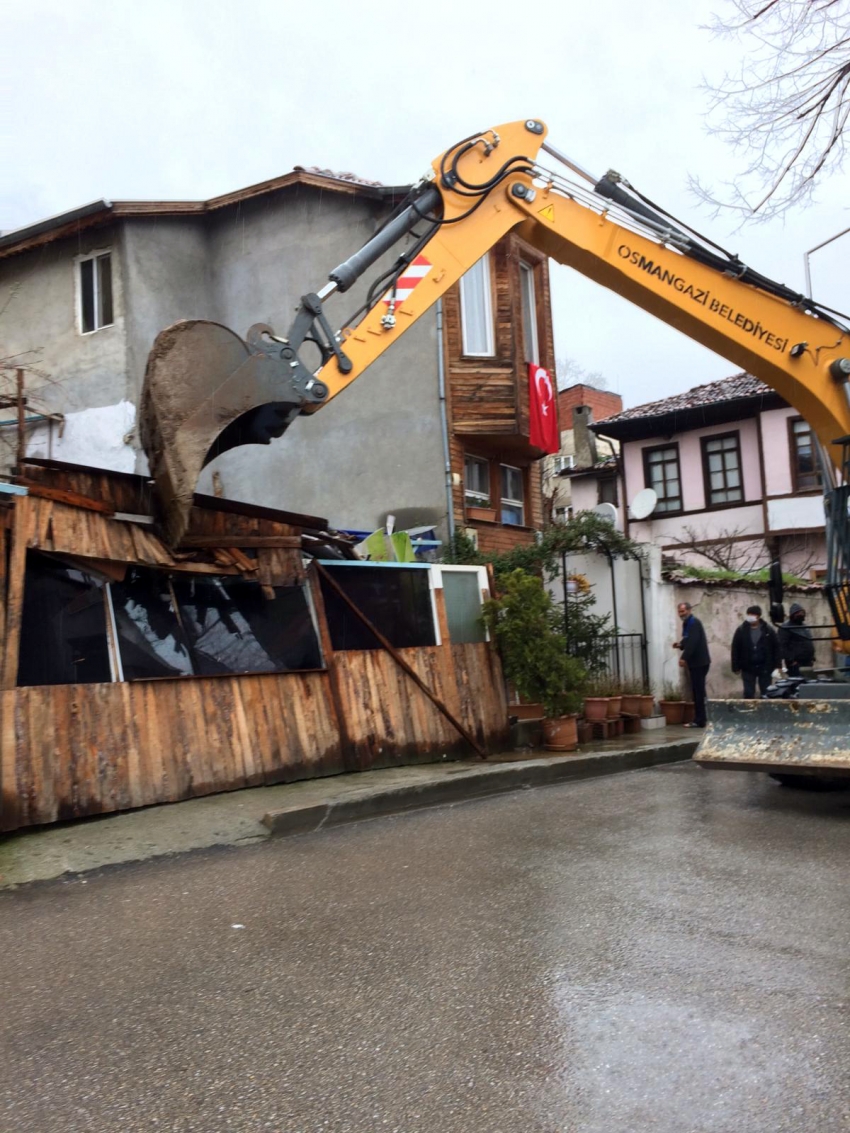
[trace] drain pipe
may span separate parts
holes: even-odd
[[[442,300],[438,300],[436,307],[438,382],[441,426],[443,446],[446,498],[447,502],[447,518],[449,538],[451,541],[455,534],[455,525],[453,501],[453,490],[447,406],[444,352],[443,327],[443,309]]]

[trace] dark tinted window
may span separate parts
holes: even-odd
[[[105,596],[103,583],[91,576],[37,552],[29,551],[27,557],[21,632],[18,682],[20,686],[109,682],[111,678],[106,632]]]
[[[186,638],[175,615],[167,576],[159,572],[130,569],[124,582],[111,584],[111,593],[124,679],[129,680],[192,674],[192,662]]]
[[[395,648],[435,645],[435,638],[428,570],[384,567],[331,566],[325,563],[325,568],[355,604]],[[344,602],[323,580],[322,587],[333,647],[338,650],[348,650],[380,648],[380,644]]]
[[[173,579],[173,587],[196,674],[209,675],[225,673],[272,672],[319,668],[322,662],[316,634],[303,587],[275,587],[275,599],[266,598],[258,584],[228,577]]]

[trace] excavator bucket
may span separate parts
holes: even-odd
[[[198,320],[177,323],[158,334],[148,359],[141,401],[140,435],[158,491],[160,516],[169,545],[177,546],[185,533],[197,481],[203,467],[218,454],[243,444],[266,444],[282,434],[312,396],[296,386],[290,363],[292,352],[272,336],[269,328],[258,324],[249,331],[247,342],[221,324]]]
[[[709,723],[693,759],[704,768],[764,771],[776,775],[812,775],[832,778],[850,775],[850,700],[840,696],[850,690],[850,685],[825,685],[815,693],[817,699],[777,699],[713,701],[709,703]]]

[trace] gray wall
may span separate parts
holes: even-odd
[[[27,379],[41,409],[71,414],[85,411],[67,426],[75,447],[64,450],[57,431],[30,433],[28,451],[110,467],[147,467],[133,428],[133,410],[98,417],[99,442],[83,457],[92,410],[126,401],[138,405],[148,352],[158,332],[178,319],[205,318],[224,323],[242,336],[255,322],[268,322],[284,333],[302,294],[321,287],[331,269],[370,237],[387,210],[383,203],[334,192],[297,188],[230,207],[205,218],[136,218],[0,262],[0,310],[17,282],[21,284],[0,319],[0,357],[39,348],[39,367],[48,377]],[[225,496],[327,517],[333,525],[372,530],[391,512],[404,512],[405,522],[446,524],[445,474],[439,411],[436,318],[430,312],[347,391],[312,417],[299,419],[278,442],[228,452],[205,471],[200,490],[212,491],[212,471],[219,471]],[[76,317],[74,256],[101,248],[112,248],[116,325],[87,336],[79,335]],[[365,284],[328,302],[331,325],[341,325],[365,297]],[[137,447],[135,463],[124,433]],[[8,452],[14,452],[14,429],[9,432]],[[0,464],[5,452],[0,428]],[[389,261],[369,272],[372,279]]]
[[[114,229],[104,228],[0,261],[0,358],[36,352],[21,358],[21,363],[42,372],[26,376],[27,391],[39,408],[62,413],[113,404],[127,396],[127,343],[124,290],[121,270],[115,270],[121,258],[121,233]],[[113,249],[114,325],[83,336],[79,333],[77,320],[75,257],[102,249]],[[3,375],[2,390],[4,394],[14,387],[14,375]]]

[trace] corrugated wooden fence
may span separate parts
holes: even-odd
[[[468,752],[468,747],[426,697],[383,651],[334,653],[327,671],[163,680],[149,682],[21,687],[0,692],[0,827],[3,831],[242,788],[327,775],[343,771],[423,762]],[[505,740],[507,714],[499,659],[486,643],[403,650],[402,654],[485,747],[496,751]]]

